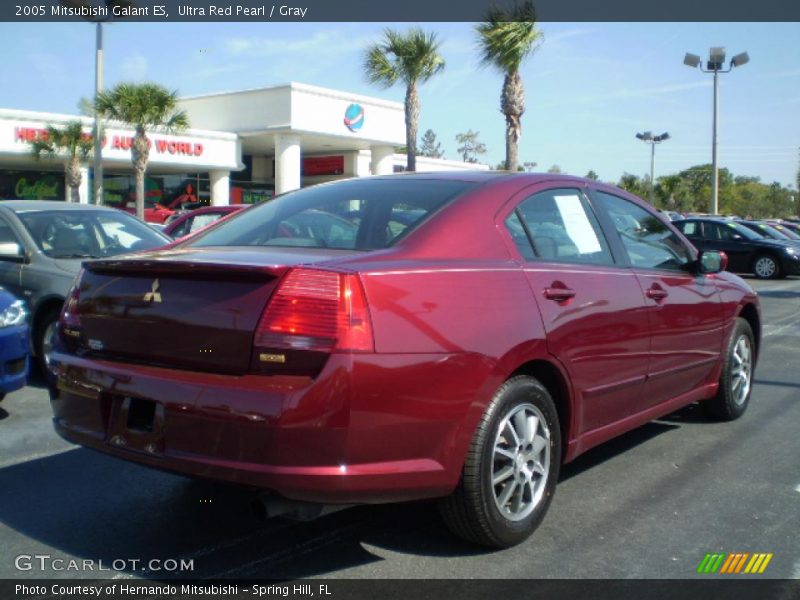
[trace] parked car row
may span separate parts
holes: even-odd
[[[700,250],[711,250],[724,251],[728,257],[728,269],[734,272],[752,273],[756,277],[762,279],[770,279],[800,274],[800,242],[782,236],[776,229],[774,234],[770,234],[770,226],[748,222],[709,217],[705,218],[691,217],[674,223],[676,227]]]
[[[726,256],[715,250],[698,250],[651,206],[615,187],[567,176],[493,173],[380,175],[308,187],[243,211],[164,248],[85,262],[66,298],[51,358],[57,382],[49,386],[56,431],[66,439],[128,461],[187,475],[245,484],[273,493],[270,513],[292,507],[307,514],[324,504],[375,503],[438,497],[445,522],[464,539],[498,548],[519,543],[540,524],[553,497],[561,464],[611,438],[697,400],[715,418],[738,419],[747,410],[762,327],[757,296],[743,280],[725,270]]]
[[[170,238],[152,229],[136,218],[116,209],[89,205],[37,200],[0,201],[0,286],[24,302],[30,315],[31,349],[42,370],[46,369],[56,325],[62,305],[69,289],[84,260],[112,256],[160,247],[170,242]]]

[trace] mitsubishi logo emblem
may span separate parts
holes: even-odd
[[[145,294],[143,300],[145,302],[150,302],[161,303],[162,301],[161,295],[159,289],[160,284],[158,279],[155,279],[152,284],[151,291]]]

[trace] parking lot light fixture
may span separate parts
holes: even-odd
[[[713,73],[713,113],[712,136],[712,192],[710,214],[718,214],[719,210],[718,199],[718,161],[717,157],[718,135],[719,89],[718,74],[730,72],[735,67],[742,66],[750,61],[748,52],[742,52],[736,55],[730,60],[728,68],[724,68],[726,53],[725,47],[711,47],[709,53],[709,58],[704,69],[700,57],[690,53],[686,53],[683,63],[691,68],[697,68],[706,73]]]
[[[652,131],[644,131],[646,132],[636,134],[636,138],[651,145],[650,181],[650,203],[654,204],[655,200],[654,187],[654,172],[655,150],[655,145],[671,138],[668,132],[653,136]]]

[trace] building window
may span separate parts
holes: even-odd
[[[53,200],[64,200],[66,193],[64,176],[62,172],[15,170],[0,171],[0,199],[30,199]]]

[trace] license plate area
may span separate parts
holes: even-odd
[[[152,401],[136,398],[131,398],[127,413],[126,426],[129,431],[139,433],[153,433],[156,408],[156,403]]]
[[[164,434],[164,408],[162,404],[145,398],[114,395],[112,399],[112,408],[108,431],[107,443],[118,448],[153,455],[163,454],[165,445]]]

